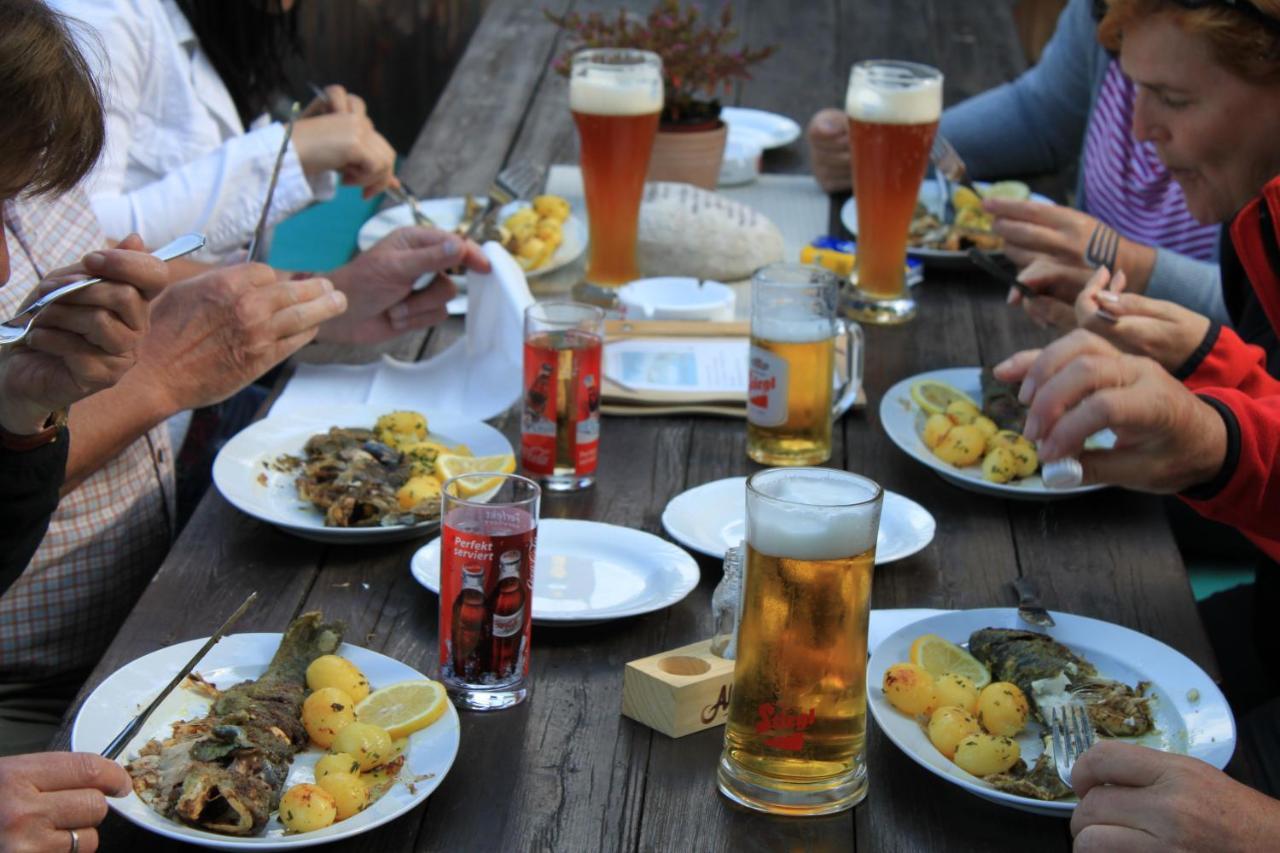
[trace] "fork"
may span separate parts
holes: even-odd
[[[467,239],[475,239],[496,217],[500,209],[515,200],[530,197],[541,183],[543,178],[542,170],[527,162],[521,161],[508,166],[497,175],[488,190],[486,203],[482,212],[473,218],[465,234]]]
[[[977,194],[977,190],[968,176],[965,163],[949,140],[939,133],[935,133],[930,153],[930,159],[937,173],[941,174],[944,180],[944,217],[946,222],[953,222],[955,218],[955,210],[953,200],[953,184],[958,183]]]
[[[1071,788],[1071,776],[1075,763],[1095,742],[1095,735],[1084,705],[1077,700],[1072,700],[1064,707],[1053,708],[1050,715],[1051,738],[1054,758],[1058,776],[1065,785]]]
[[[435,227],[435,222],[420,210],[417,197],[401,179],[398,185],[391,185],[384,191],[399,203],[408,205],[415,224],[424,227]]]
[[[1118,254],[1119,236],[1116,231],[1104,223],[1099,222],[1093,231],[1086,246],[1085,255],[1086,261],[1096,268],[1104,267],[1110,272],[1114,272]]]

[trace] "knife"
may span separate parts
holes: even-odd
[[[1054,627],[1056,623],[1048,612],[1040,603],[1038,586],[1034,580],[1024,577],[1019,577],[1011,583],[1019,598],[1018,611],[1020,618],[1033,625],[1043,628]]]
[[[269,215],[280,172],[285,158],[294,127],[294,123],[300,112],[300,105],[296,102],[292,105],[290,117],[286,125],[284,137],[276,158],[261,212],[249,246],[247,259],[249,263],[257,262],[263,247],[265,234]]]
[[[202,659],[245,612],[256,598],[258,594],[254,590],[242,604],[205,643],[151,703],[120,732],[101,753],[102,757],[112,760],[116,759],[127,745],[145,724],[147,720],[163,701],[191,672]]]

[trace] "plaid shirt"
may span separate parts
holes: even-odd
[[[62,499],[39,549],[21,576],[0,599],[0,682],[33,681],[92,666],[116,633],[165,556],[172,539],[174,481],[173,454],[164,424],[142,436]],[[86,198],[78,191],[56,198],[23,199],[4,203],[5,233],[11,257],[11,279],[0,288],[0,316],[12,316],[44,275],[56,268],[79,261],[84,254],[107,244]]]

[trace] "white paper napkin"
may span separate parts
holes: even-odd
[[[519,398],[522,388],[523,312],[534,301],[522,269],[499,243],[489,242],[482,248],[492,267],[491,274],[468,273],[469,310],[465,321],[466,335],[437,355],[423,362],[405,362],[386,356],[379,362],[367,365],[300,365],[271,411],[273,415],[328,408],[349,404],[409,408],[452,420],[486,420],[504,412]]]

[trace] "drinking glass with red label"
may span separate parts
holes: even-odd
[[[759,269],[752,278],[747,454],[754,460],[765,465],[811,465],[824,463],[830,458],[832,424],[840,402],[833,403],[837,373],[837,340],[844,336],[843,353],[845,363],[840,401],[857,395],[862,373],[864,342],[861,327],[838,317],[839,280],[829,271],[815,266],[780,262]]]
[[[521,459],[523,470],[550,491],[571,491],[593,485],[597,465],[600,422],[601,365],[604,313],[599,307],[566,301],[555,301],[532,305],[525,311]]]
[[[439,635],[440,677],[456,706],[474,710],[495,710],[519,704],[528,694],[533,578],[537,522],[541,490],[535,481],[513,474],[472,473],[452,477],[443,486]]]

